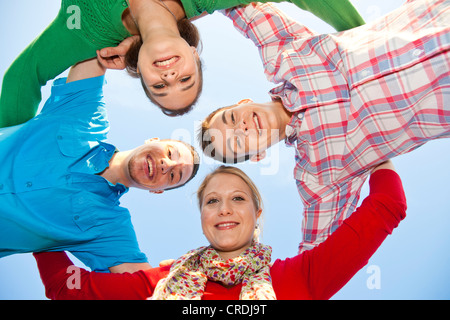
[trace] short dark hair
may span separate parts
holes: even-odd
[[[192,145],[180,140],[165,139],[160,141],[176,141],[185,145],[191,152],[193,159],[193,171],[191,175],[188,180],[184,183],[178,186],[170,188],[165,189],[165,191],[176,189],[182,187],[194,178],[198,172],[200,165],[200,158],[198,153],[194,147]]]
[[[172,117],[181,116],[191,111],[196,103],[201,94],[203,86],[203,79],[202,62],[199,58],[197,62],[199,77],[199,85],[196,97],[190,105],[178,110],[171,110],[163,106],[156,101],[148,89],[143,79],[142,75],[137,72],[139,52],[143,43],[142,42],[141,37],[138,37],[131,46],[126,55],[125,58],[126,69],[129,75],[135,78],[139,78],[145,93],[152,103],[159,107],[165,115]],[[200,35],[198,29],[191,21],[186,18],[177,21],[177,24],[180,35],[189,45],[195,47],[199,52],[201,47]]]

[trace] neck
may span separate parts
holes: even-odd
[[[279,137],[280,141],[284,140],[286,137],[285,131],[286,127],[289,123],[292,117],[293,113],[287,110],[284,106],[281,99],[277,99],[272,101],[268,103],[269,107],[273,109],[273,114],[276,115],[279,126]]]
[[[226,261],[230,259],[233,259],[241,255],[244,251],[248,249],[248,246],[234,251],[220,251],[216,249],[215,249],[216,251],[223,260]]]
[[[177,22],[185,17],[184,9],[180,1],[176,0],[167,0],[163,2],[162,0],[129,0],[129,9],[130,17],[125,16],[124,26],[129,30],[129,32],[135,34],[131,31],[137,31],[141,36],[144,41],[148,34],[156,30],[169,29],[178,33]],[[133,25],[137,26],[134,30]]]
[[[128,180],[126,172],[124,169],[124,165],[129,154],[129,150],[125,152],[116,152],[109,161],[109,165],[100,175],[111,183],[115,185],[115,184],[120,183],[126,186],[126,187],[130,187],[129,178]]]

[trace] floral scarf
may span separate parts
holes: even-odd
[[[269,264],[271,260],[272,247],[255,242],[251,246],[238,257],[224,261],[219,255],[211,246],[198,248],[190,251],[174,262],[168,276],[158,282],[153,295],[150,299],[155,300],[173,300],[182,299],[201,300],[208,280],[220,282],[225,285],[235,285],[242,282],[242,287],[240,295],[240,300],[263,300],[276,299],[271,280]]]

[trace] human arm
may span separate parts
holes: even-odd
[[[97,58],[93,58],[76,64],[70,70],[66,82],[67,83],[73,82],[85,79],[102,76],[106,73],[106,68],[101,64]]]
[[[262,3],[269,2],[290,2],[302,9],[310,12],[332,26],[338,31],[341,31],[353,28],[364,24],[364,21],[349,0],[292,0],[288,1],[284,0],[257,1]],[[217,10],[226,9],[242,5],[247,5],[253,2],[252,0],[221,0],[217,1],[185,0],[181,0],[187,16],[189,18],[193,18],[201,15],[205,12],[210,14]]]
[[[79,62],[95,57],[95,48],[77,36],[75,32],[67,28],[66,14],[61,11],[59,15],[13,62],[4,75],[2,85],[0,100],[0,127],[4,127],[11,126],[23,123],[34,117],[41,101],[41,87],[45,85],[49,80],[53,79],[72,66]]]
[[[406,199],[400,178],[393,169],[392,163],[387,162],[376,168],[372,173],[369,181],[370,193],[364,200],[359,208],[348,218],[343,223],[328,239],[318,246],[291,259],[287,259],[277,272],[290,279],[288,286],[297,281],[306,284],[312,299],[329,299],[347,283],[368,261],[387,237],[406,215]]]
[[[159,268],[149,269],[132,273],[125,273],[119,274],[91,272],[75,266],[64,252],[47,252],[33,254],[36,260],[40,275],[45,288],[47,298],[55,300],[91,300],[95,299],[116,300],[126,300],[131,299],[136,300],[145,299],[152,295],[153,290],[160,278],[167,274],[169,268]]]
[[[283,55],[289,55],[285,48],[286,46],[288,51],[299,49],[290,45],[296,41],[310,38],[316,35],[313,32],[303,25],[291,19],[273,5],[269,3],[260,5],[261,4],[252,3],[245,7],[225,10],[224,14],[233,21],[233,25],[237,31],[253,42],[259,51],[265,74],[268,80],[275,83],[286,82],[284,75],[286,70],[279,70]],[[314,54],[305,51],[305,55],[310,56]]]

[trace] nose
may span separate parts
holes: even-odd
[[[221,204],[219,214],[219,216],[223,216],[232,215],[233,213],[231,206],[230,206],[228,201],[222,201]]]
[[[245,120],[242,120],[238,125],[238,131],[241,131],[246,137],[249,133],[249,129],[247,124]]]
[[[167,158],[163,158],[165,159],[161,159],[160,165],[160,169],[163,174],[165,174],[170,171],[170,170],[176,166],[176,162],[173,161]]]
[[[164,80],[168,80],[176,78],[178,74],[176,70],[168,70],[162,73],[162,77]]]

